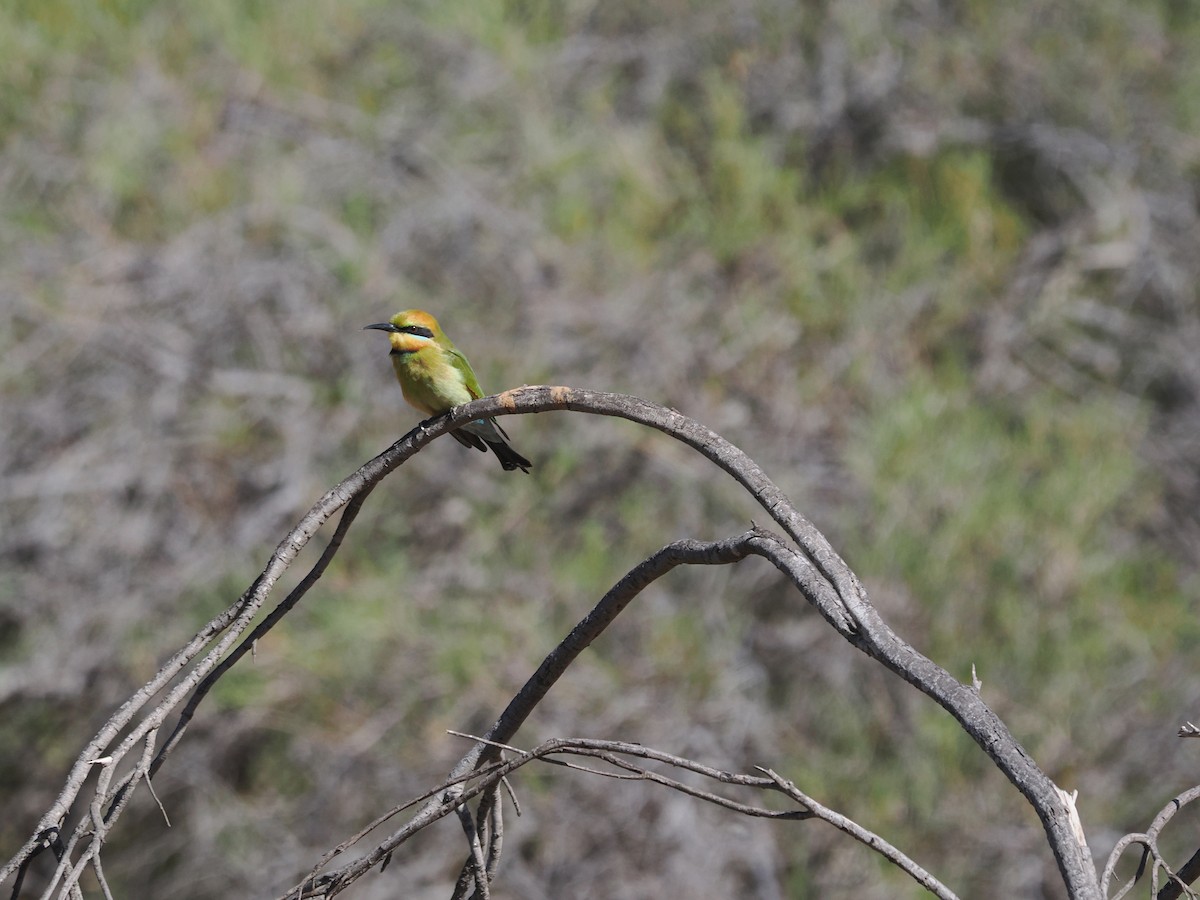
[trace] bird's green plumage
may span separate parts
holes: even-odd
[[[465,359],[455,349],[431,345],[412,351],[392,351],[391,356],[393,366],[407,402],[430,416],[447,412],[454,407],[483,396],[476,377]]]

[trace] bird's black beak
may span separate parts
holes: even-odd
[[[379,330],[394,333],[400,332],[402,330],[397,326],[390,323],[377,323],[364,326],[363,330]]]

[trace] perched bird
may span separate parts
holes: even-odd
[[[455,407],[484,396],[469,362],[444,333],[435,318],[424,310],[412,309],[397,313],[389,322],[368,325],[363,328],[388,332],[393,366],[405,399],[411,406],[431,417],[443,414]],[[497,455],[504,470],[520,469],[527,474],[532,464],[513,448],[506,432],[491,418],[474,420],[450,433],[462,444],[485,452],[489,448]]]

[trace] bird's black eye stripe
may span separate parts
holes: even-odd
[[[426,338],[433,338],[433,333],[431,329],[425,327],[413,325],[408,325],[397,329],[401,332]]]

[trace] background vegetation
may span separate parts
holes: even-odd
[[[0,853],[16,849],[94,727],[198,625],[236,598],[284,531],[326,486],[416,423],[393,382],[380,336],[359,329],[412,305],[438,314],[490,389],[544,382],[634,393],[682,409],[744,447],[834,541],[898,631],[963,680],[976,665],[988,699],[1056,782],[1073,789],[1098,855],[1196,779],[1195,748],[1171,738],[1200,702],[1195,604],[1200,543],[1200,229],[1200,6],[1178,0],[936,0],[504,2],[21,0],[0,6],[0,816]],[[128,896],[271,896],[382,809],[436,781],[465,748],[444,729],[482,730],[558,636],[627,568],[668,540],[739,532],[756,512],[700,459],[628,424],[558,414],[512,421],[513,441],[537,466],[530,478],[502,474],[493,461],[441,440],[377,490],[326,580],[221,688],[155,783],[174,825],[168,830],[148,794],[135,799],[105,869]],[[942,712],[847,649],[816,617],[784,607],[778,575],[753,559],[734,570],[675,574],[653,590],[556,690],[527,734],[625,738],[733,769],[769,764],[819,799],[889,837],[966,897],[1060,897],[1037,820]],[[753,823],[647,787],[529,768],[517,782],[526,814],[511,823],[498,897],[904,897],[916,889],[830,828]],[[463,856],[458,827],[449,824],[356,888],[360,897],[444,897]]]

